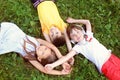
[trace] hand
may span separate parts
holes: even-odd
[[[71,69],[66,71],[67,70],[62,69],[64,70],[61,71],[63,75],[70,74],[71,70],[72,72],[72,67]]]
[[[66,62],[62,64],[63,69],[66,71],[71,69],[71,66]]]
[[[69,16],[66,20],[67,23],[74,23],[74,20],[76,19],[74,19],[70,17]]]
[[[46,71],[51,71],[53,68],[51,64],[46,64],[48,65],[44,65],[46,66],[44,67]]]
[[[71,66],[72,65],[74,64],[74,58],[73,57],[69,59],[68,62]]]

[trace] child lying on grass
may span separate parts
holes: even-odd
[[[18,26],[12,23],[8,22],[2,22],[0,25],[0,55],[3,54],[11,52],[16,52],[20,54],[21,56],[27,60],[35,67],[40,71],[47,74],[56,75],[65,75],[70,73],[71,69],[70,70],[70,65],[66,62],[61,66],[63,66],[63,70],[59,71],[57,70],[47,71],[44,69],[44,65],[48,63],[54,62],[56,59],[62,57],[62,56],[58,49],[52,44],[44,40],[35,38],[25,34]]]
[[[100,73],[102,73],[110,80],[120,80],[120,59],[113,54],[111,54],[113,53],[109,50],[98,41],[93,35],[93,33],[91,29],[91,25],[89,21],[90,20],[78,19],[68,18],[67,21],[69,23],[78,23],[86,25],[86,31],[79,25],[71,25],[67,28],[67,32],[69,37],[72,41],[74,43],[76,43],[70,52],[66,55],[61,58],[57,61],[53,63],[49,64],[48,64],[45,66],[48,71],[53,69],[55,67],[63,63],[68,60],[72,57],[80,53],[83,55],[89,60],[95,64],[98,69]]]

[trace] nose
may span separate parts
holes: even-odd
[[[78,39],[80,38],[78,34],[77,34],[74,36],[76,40],[80,40]]]
[[[75,34],[75,37],[79,37],[79,35],[77,34]]]

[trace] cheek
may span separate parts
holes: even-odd
[[[75,37],[71,35],[71,37],[70,35],[71,40],[75,40],[76,38]]]
[[[53,37],[50,33],[49,35],[51,40],[53,41],[54,38]]]
[[[44,54],[48,54],[49,52],[47,49],[44,53]]]

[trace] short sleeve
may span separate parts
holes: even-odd
[[[85,33],[86,35],[85,39],[90,42],[93,38],[93,33],[90,31],[88,31]]]
[[[79,45],[77,44],[71,49],[74,50],[76,53],[77,54],[81,53],[81,50]]]

